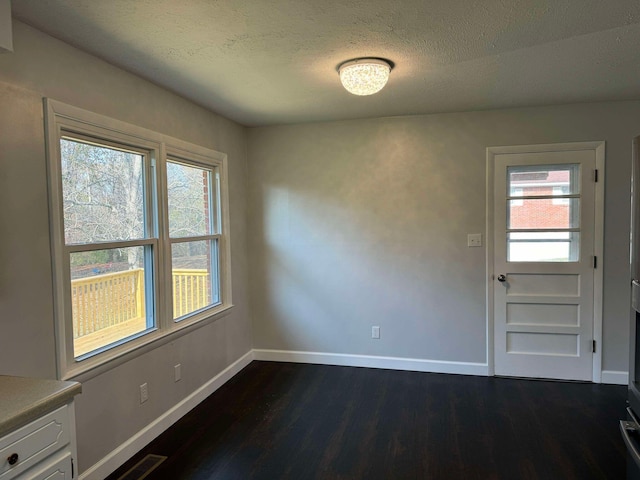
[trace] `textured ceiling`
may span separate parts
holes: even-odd
[[[20,20],[207,107],[244,125],[261,125],[553,104],[589,101],[640,99],[640,2],[636,0],[168,0],[12,0],[13,15]],[[342,61],[361,56],[384,57],[396,63],[386,89],[370,98],[349,95],[340,85],[336,68]]]

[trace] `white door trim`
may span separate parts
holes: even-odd
[[[593,357],[593,382],[602,383],[602,325],[603,289],[604,213],[605,151],[605,141],[579,142],[549,144],[486,147],[486,168],[487,172],[486,183],[486,273],[486,329],[487,347],[486,356],[489,376],[495,375],[494,349],[494,273],[493,269],[494,261],[494,220],[493,216],[494,194],[494,159],[497,154],[514,153],[537,153],[551,151],[563,151],[594,150],[596,157],[596,168],[598,172],[598,180],[595,186],[595,212],[594,253],[599,261],[594,273],[593,312],[594,318],[593,337],[596,342],[596,351]]]

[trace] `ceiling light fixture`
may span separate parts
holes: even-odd
[[[381,90],[386,84],[388,80],[390,72],[393,67],[392,63],[383,59],[373,58],[359,58],[342,63],[338,68],[341,82],[345,89],[353,94],[362,96],[374,94]]]

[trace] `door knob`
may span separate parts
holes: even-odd
[[[499,274],[497,278],[499,282],[505,282],[506,280],[506,275],[502,274]]]

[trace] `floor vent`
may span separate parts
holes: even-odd
[[[141,480],[145,478],[163,462],[168,457],[158,455],[148,454],[117,480]]]

